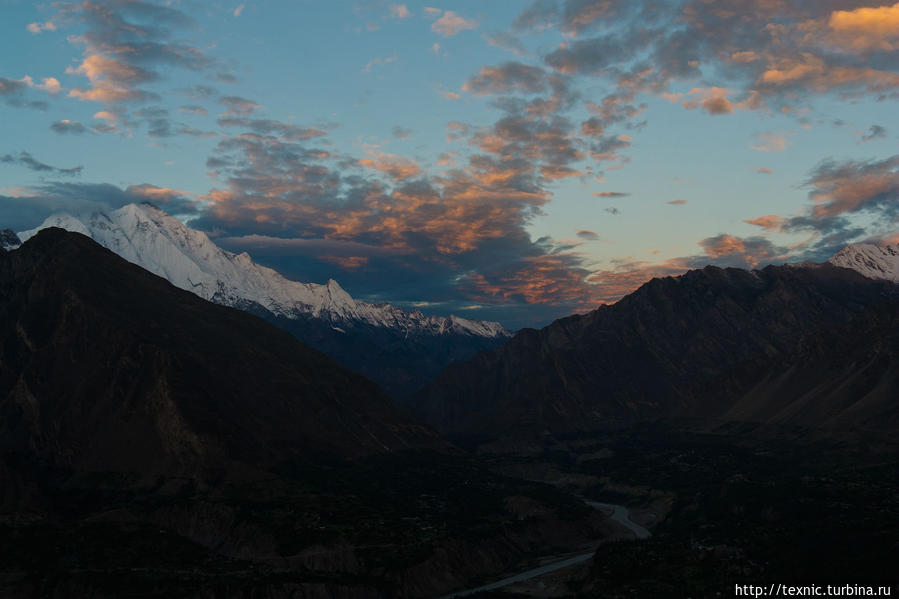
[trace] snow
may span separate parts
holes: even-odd
[[[306,314],[338,324],[360,322],[375,326],[401,329],[408,334],[459,334],[492,338],[510,336],[499,323],[468,320],[454,316],[444,317],[426,316],[418,310],[406,311],[389,304],[373,304],[355,300],[333,279],[323,285],[291,281],[269,268],[256,264],[247,253],[234,254],[218,247],[205,233],[191,229],[151,204],[129,204],[108,214],[96,213],[80,217],[64,214],[50,216],[38,228],[17,234],[23,242],[42,229],[55,226],[84,234],[126,259],[170,281],[173,285],[220,304],[238,307],[252,301],[277,315],[294,319]]]
[[[869,278],[887,280],[899,283],[899,245],[854,244],[845,247],[827,261],[834,266],[852,269]]]

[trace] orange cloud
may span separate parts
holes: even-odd
[[[858,52],[864,52],[872,50],[887,52],[891,52],[899,49],[899,2],[891,6],[869,7],[863,7],[852,10],[837,10],[831,14],[828,25],[834,36],[834,40],[844,48]]]
[[[405,158],[392,154],[380,152],[370,152],[374,158],[359,159],[359,163],[366,167],[386,174],[396,181],[400,181],[417,175],[422,171],[417,163]]]
[[[356,270],[368,264],[370,259],[366,256],[346,256],[324,255],[320,255],[319,259],[336,264],[342,268],[348,270]]]
[[[760,227],[766,230],[773,231],[780,231],[785,222],[785,218],[775,215],[767,215],[753,219],[749,219],[742,221],[748,224]]]

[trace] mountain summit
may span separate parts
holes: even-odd
[[[845,247],[827,261],[834,266],[852,269],[868,278],[889,280],[895,282],[899,282],[899,245],[854,244]]]
[[[299,339],[375,381],[396,398],[405,397],[432,379],[450,362],[469,359],[479,351],[498,347],[512,336],[499,323],[478,321],[452,316],[428,316],[417,310],[408,311],[386,303],[371,303],[355,300],[333,279],[322,285],[288,280],[276,271],[255,263],[247,253],[235,254],[219,248],[205,233],[190,228],[150,203],[128,205],[108,213],[96,213],[80,217],[64,214],[53,215],[37,228],[19,233],[18,237],[25,241],[44,228],[57,227],[87,235],[106,248],[181,288],[213,302],[251,312],[290,332]]]

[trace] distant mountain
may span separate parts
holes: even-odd
[[[386,303],[375,304],[354,300],[334,279],[323,285],[290,281],[273,270],[257,264],[246,253],[234,254],[221,249],[204,233],[189,228],[151,204],[129,204],[108,214],[96,213],[83,217],[60,214],[49,217],[41,226],[17,235],[24,241],[46,227],[57,227],[84,234],[126,259],[207,300],[253,312],[286,329],[303,341],[327,353],[345,365],[366,375],[395,396],[402,396],[418,388],[438,373],[448,362],[470,358],[480,350],[498,347],[511,336],[499,323],[475,321],[453,316],[445,317],[427,316],[417,310],[407,311]]]
[[[707,267],[681,276],[654,279],[620,301],[587,314],[560,319],[540,331],[525,329],[499,350],[479,355],[470,362],[451,365],[412,400],[420,418],[448,433],[490,437],[547,431],[562,432],[628,422],[665,419],[740,420],[821,426],[839,422],[877,429],[889,425],[899,394],[899,365],[896,361],[896,285],[828,264],[805,267],[785,266],[753,271]],[[852,343],[852,352],[844,352],[842,339]]]
[[[834,266],[852,269],[869,278],[889,280],[895,282],[899,282],[899,246],[889,245],[861,244],[852,244],[841,250],[827,261]]]
[[[124,260],[82,235],[53,228],[42,231],[13,252],[0,251],[0,441],[3,454],[22,455],[75,471],[111,471],[195,475],[210,471],[235,472],[234,463],[262,465],[326,454],[353,457],[409,448],[442,446],[434,433],[418,424],[370,382],[270,324],[238,310],[211,304]]]

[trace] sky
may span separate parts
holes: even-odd
[[[709,265],[751,268],[804,260],[822,261],[850,242],[899,242],[899,4],[881,0],[544,0],[521,2],[315,2],[302,0],[225,2],[98,0],[47,2],[0,1],[0,228],[30,229],[55,212],[80,214],[149,200],[233,252],[242,252],[296,280],[321,283],[333,278],[357,299],[384,301],[433,313],[499,321],[511,328],[543,325],[555,318],[614,301],[651,279]]]

